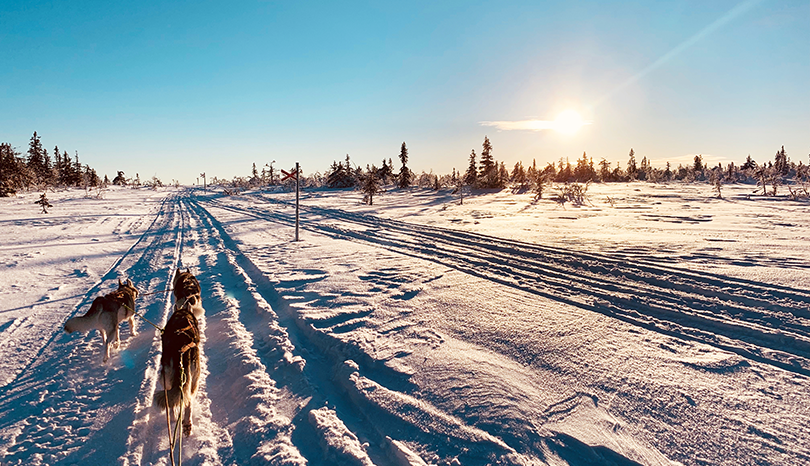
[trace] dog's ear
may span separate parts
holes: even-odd
[[[120,278],[118,278],[118,282],[119,286],[122,286],[123,285]]]
[[[126,281],[126,285],[130,287],[133,287],[134,289],[134,286],[130,279],[127,279]]]
[[[190,270],[191,269],[187,267],[187,268],[186,272],[189,273],[191,273]]]

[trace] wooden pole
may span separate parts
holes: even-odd
[[[299,162],[296,162],[295,176],[296,184],[296,190],[295,225],[295,242],[299,241],[299,186],[300,182],[299,179],[300,177]]]

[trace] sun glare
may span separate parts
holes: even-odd
[[[553,128],[558,132],[569,135],[576,133],[581,127],[590,123],[582,118],[580,114],[573,110],[566,110],[559,114],[554,121]]]

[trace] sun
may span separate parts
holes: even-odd
[[[571,135],[575,133],[583,126],[590,124],[590,122],[583,119],[578,112],[569,109],[564,111],[557,116],[553,123],[553,129],[562,134]]]

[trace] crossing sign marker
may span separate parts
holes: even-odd
[[[284,181],[288,179],[293,179],[297,181],[297,168],[292,171],[293,172],[288,172],[282,169],[281,171],[284,176],[280,181]]]

